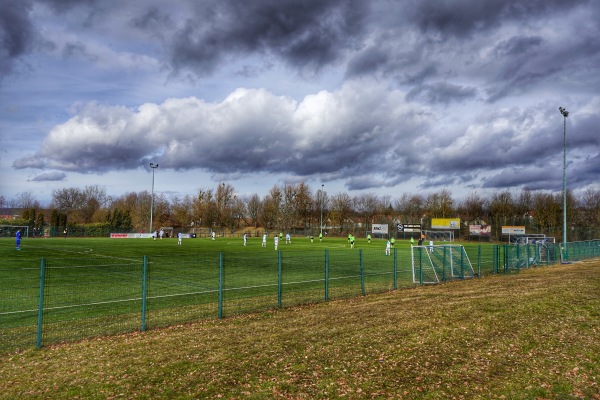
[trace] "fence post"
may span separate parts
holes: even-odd
[[[360,265],[361,285],[361,292],[364,297],[365,294],[365,280],[364,271],[363,256],[362,249],[359,249],[359,259]]]
[[[219,251],[219,271],[218,294],[218,318],[222,319],[223,317],[223,253]]]
[[[464,246],[461,250],[460,263],[460,278],[463,279],[464,279],[464,257],[465,253]]]
[[[325,249],[325,301],[329,301],[329,264],[328,249]]]
[[[142,300],[141,321],[141,332],[145,332],[147,327],[146,323],[147,317],[146,319],[147,301],[147,277],[148,259],[147,255],[144,255],[143,258],[142,282]]]
[[[278,254],[278,307],[282,309],[282,261],[281,252],[279,249]]]
[[[394,252],[393,277],[393,289],[396,290],[397,288],[397,248],[394,248]]]
[[[481,276],[481,245],[478,245],[478,262],[477,260],[478,266],[478,272],[477,272],[479,279]]]
[[[443,261],[442,266],[443,264],[442,275],[442,282],[445,282],[446,280],[446,275],[447,257],[447,253],[446,251],[447,249],[444,245],[443,252]],[[432,249],[432,253],[433,255],[433,251]]]
[[[419,281],[420,285],[423,285],[423,276],[422,259],[422,249],[423,248],[419,247]]]
[[[42,257],[40,265],[40,287],[39,291],[38,312],[37,326],[36,347],[38,349],[40,349],[42,345],[43,327],[43,315],[44,301],[45,281],[46,259]]]

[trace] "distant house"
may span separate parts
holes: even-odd
[[[15,219],[20,218],[23,210],[18,208],[0,208],[0,219],[11,221]]]

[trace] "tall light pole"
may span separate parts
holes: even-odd
[[[564,261],[568,261],[567,238],[567,199],[566,176],[566,119],[569,113],[565,108],[559,106],[559,110],[563,117],[564,122],[563,137],[563,202],[563,253]]]
[[[322,184],[322,186],[320,196],[320,233],[322,236],[323,228],[323,194],[324,184]]]
[[[153,218],[154,198],[154,179],[155,169],[159,166],[158,164],[150,163],[149,165],[152,170],[152,190],[151,199],[150,220],[150,227],[149,231],[152,232],[153,226]]]

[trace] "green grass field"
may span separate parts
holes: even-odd
[[[280,243],[280,254],[274,248],[273,239],[269,238],[266,248],[261,247],[262,238],[249,238],[245,247],[241,238],[218,238],[214,241],[208,238],[184,239],[181,247],[175,239],[89,239],[79,238],[23,239],[20,251],[15,250],[13,239],[0,240],[3,264],[0,268],[0,293],[3,299],[0,309],[0,351],[33,347],[39,339],[41,345],[154,328],[189,322],[351,297],[414,286],[409,241],[397,241],[395,256],[385,256],[385,241],[359,239],[352,250],[346,239],[327,238],[323,241],[294,237],[291,244]],[[42,335],[38,335],[40,300],[40,268],[43,258],[45,263]],[[488,269],[491,262],[489,258],[483,262]],[[470,246],[471,251],[478,252],[478,246]],[[144,265],[147,265],[147,274],[144,282]]]

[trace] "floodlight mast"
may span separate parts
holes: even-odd
[[[563,178],[563,260],[568,261],[567,238],[567,198],[566,175],[566,119],[570,113],[564,108],[559,106],[559,110],[563,117]]]
[[[151,199],[150,220],[150,226],[149,230],[151,234],[153,231],[153,218],[154,198],[154,179],[155,169],[159,166],[158,164],[150,163],[149,165],[152,170],[152,186]]]

